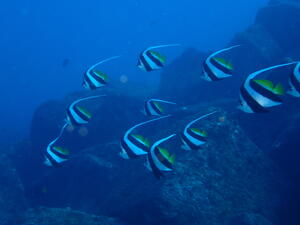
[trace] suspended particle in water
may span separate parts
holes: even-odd
[[[87,136],[89,132],[88,133],[88,128],[86,127],[80,127],[78,131],[78,134],[82,137],[86,137]]]
[[[128,77],[124,74],[120,76],[120,82],[124,84],[128,82]]]

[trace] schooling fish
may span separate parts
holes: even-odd
[[[296,65],[293,72],[290,76],[289,81],[290,89],[287,93],[295,97],[300,97],[300,63],[296,63],[298,64]]]
[[[203,64],[203,74],[204,74],[203,78],[207,81],[217,81],[232,76],[233,72],[233,66],[231,63],[224,59],[219,57],[216,57],[217,54],[227,51],[240,46],[241,45],[238,45],[220,50],[212,54],[208,57],[206,59]]]
[[[80,106],[77,106],[77,104],[83,101],[87,100],[102,97],[106,95],[98,95],[96,96],[92,96],[84,98],[79,99],[75,101],[68,107],[67,112],[67,119],[68,123],[73,125],[75,126],[80,125],[87,124],[90,119],[91,119],[92,115],[84,108]]]
[[[164,109],[161,105],[160,103],[172,104],[174,105],[177,103],[162,100],[158,99],[151,99],[145,102],[145,104],[144,111],[145,115],[150,116],[159,116],[164,114]]]
[[[137,66],[141,69],[148,72],[151,71],[161,69],[164,65],[166,61],[166,58],[159,53],[155,51],[153,51],[153,49],[166,47],[179,46],[179,44],[170,44],[166,45],[162,45],[154,46],[148,48],[141,53],[140,54],[138,61]]]
[[[150,120],[140,123],[134,126],[128,130],[127,131],[121,141],[120,146],[121,144],[121,149],[120,156],[126,159],[132,158],[136,158],[141,155],[144,155],[148,153],[150,148],[150,143],[147,139],[140,135],[135,134],[131,134],[134,129],[143,125],[165,118],[169,117],[171,115],[166,115],[168,116],[165,116]]]
[[[204,131],[202,131],[197,128],[193,128],[191,127],[194,123],[211,115],[217,112],[218,111],[214,111],[214,112],[209,113],[202,116],[192,121],[188,124],[186,126],[182,134],[181,135],[181,140],[183,144],[182,147],[185,150],[198,150],[201,146],[202,145],[206,143],[207,139],[207,133]]]
[[[66,123],[62,128],[58,137],[48,144],[46,151],[45,157],[45,161],[44,163],[48,166],[56,166],[61,163],[69,159],[69,155],[70,155],[69,151],[58,146],[54,146],[55,142],[62,136],[64,130],[68,125],[68,123]]]
[[[237,107],[241,110],[247,113],[257,113],[268,112],[267,108],[273,107],[282,104],[282,99],[281,101],[280,96],[284,94],[284,90],[282,84],[273,85],[272,81],[255,79],[254,78],[264,72],[272,70],[277,68],[287,66],[295,63],[290,63],[282,64],[266,68],[255,72],[249,75],[243,84],[240,89],[240,101],[239,99],[240,105]]]
[[[169,171],[173,171],[173,166],[175,162],[175,156],[170,154],[167,149],[166,149],[159,147],[160,144],[166,141],[175,136],[177,135],[175,134],[170,135],[170,136],[155,142],[148,153],[148,157],[147,159],[146,166],[149,170],[153,172],[154,176],[159,179],[163,176],[164,176],[163,172]]]
[[[83,85],[86,89],[91,90],[93,90],[104,86],[107,84],[108,76],[104,73],[98,70],[95,70],[95,68],[99,65],[103,63],[120,57],[121,56],[114,56],[101,61],[97,63],[92,66],[85,72],[83,81]]]

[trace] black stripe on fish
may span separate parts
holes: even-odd
[[[270,100],[274,101],[275,102],[282,102],[282,101],[278,95],[273,93],[273,92],[265,88],[258,84],[253,80],[250,80],[250,84],[251,88],[252,88],[257,92]]]
[[[194,132],[189,128],[188,127],[187,132],[188,134],[194,138],[200,141],[205,142],[207,141],[207,138],[195,133],[196,132]]]
[[[189,140],[184,134],[182,131],[181,136],[181,137],[186,144],[193,150],[197,150],[201,147],[197,145],[196,145]]]
[[[154,153],[159,161],[165,166],[170,169],[173,169],[173,165],[161,154],[157,146],[154,150]]]
[[[148,50],[147,52],[146,50],[146,55],[148,56],[151,61],[159,67],[163,67],[164,66],[160,60],[154,57],[151,53],[152,52]]]
[[[143,54],[144,53],[141,53],[139,58],[141,66],[142,64],[143,66],[144,67],[147,72],[148,70],[148,72],[153,70],[146,60]]]
[[[160,115],[162,115],[161,111],[159,109],[154,103],[154,101],[150,101],[150,104],[155,112]]]
[[[203,68],[204,70],[207,74],[209,78],[213,81],[218,81],[222,79],[223,78],[218,78],[211,70],[206,63],[205,61],[203,64]]]
[[[106,85],[107,83],[104,79],[100,77],[92,70],[90,74],[96,81],[102,85]]]
[[[48,159],[52,166],[59,166],[59,163],[54,160],[48,152],[47,151],[45,155],[46,159]]]
[[[159,179],[165,175],[158,169],[154,163],[151,153],[150,151],[148,154],[148,161],[154,175],[157,179]]]
[[[300,93],[300,83],[296,78],[294,73],[290,76],[290,80],[292,85],[296,90],[296,91]]]
[[[246,101],[247,105],[250,107],[253,112],[258,113],[264,113],[269,111],[267,110],[257,102],[255,100],[248,92],[245,88],[243,83],[240,89],[240,93],[245,101]]]
[[[123,138],[121,141],[121,145],[122,147],[126,152],[129,158],[137,158],[138,156],[134,153],[132,149],[130,149],[130,148],[127,144]]]
[[[97,88],[89,78],[86,73],[84,76],[84,80],[88,85],[91,90],[97,89]]]
[[[145,111],[146,115],[151,116],[152,116],[152,115],[149,109],[148,103],[146,100],[145,105]]]
[[[75,106],[76,107],[73,107],[74,112],[76,113],[78,117],[79,117],[83,120],[87,122],[91,119],[89,118],[83,113]]]
[[[145,145],[140,142],[135,138],[131,135],[129,135],[128,138],[128,140],[132,142],[132,144],[133,144],[139,148],[146,152],[149,152],[149,148]]]
[[[67,155],[63,154],[58,151],[53,148],[55,147],[51,147],[50,150],[50,151],[58,157],[62,159],[66,160],[70,158],[69,155]]]
[[[225,74],[232,75],[232,70],[229,69],[224,66],[217,61],[213,58],[211,58],[210,61],[212,65],[213,65],[218,69],[225,73]]]
[[[67,110],[67,114],[68,118],[70,121],[72,125],[82,125],[76,121],[73,116],[69,108]]]

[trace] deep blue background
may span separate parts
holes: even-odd
[[[233,0],[216,0],[212,1],[180,0],[165,1],[120,0],[102,1],[98,0],[70,1],[54,0],[50,1],[24,0],[14,0],[1,3],[0,12],[0,26],[2,31],[0,36],[1,72],[1,86],[0,90],[1,112],[0,137],[14,131],[23,136],[27,132],[33,110],[37,105],[46,100],[56,98],[60,98],[73,91],[82,89],[81,84],[83,71],[90,65],[103,58],[119,54],[123,55],[118,64],[118,68],[108,72],[117,78],[125,73],[129,78],[129,82],[137,82],[141,84],[157,81],[159,72],[148,74],[138,71],[135,67],[137,54],[147,46],[152,45],[170,43],[181,43],[182,47],[168,51],[170,59],[177,56],[181,51],[190,46],[197,47],[202,50],[208,50],[222,47],[238,32],[243,30],[254,21],[256,11],[261,7],[266,4],[267,0],[253,0],[249,1]],[[61,65],[66,58],[70,63],[65,67]]]

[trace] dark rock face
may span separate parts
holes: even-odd
[[[36,225],[34,224],[43,225],[121,225],[115,219],[109,218],[101,216],[97,216],[84,213],[78,211],[74,211],[70,209],[47,208],[38,208],[36,209],[31,209],[26,212],[23,217],[23,221],[20,225]]]
[[[20,214],[27,208],[27,204],[25,199],[24,194],[23,186],[19,178],[16,170],[11,162],[9,158],[4,155],[0,155],[0,179],[1,183],[0,188],[0,218],[1,216],[0,225],[7,225],[16,224],[19,220]]]
[[[157,180],[143,166],[143,159],[133,160],[125,160],[118,157],[119,147],[118,142],[100,145],[84,150],[59,168],[49,169],[46,174],[42,176],[31,191],[32,204],[43,205],[50,207],[69,207],[106,216],[116,217],[129,224],[170,224],[174,225],[189,224],[202,224],[206,225],[229,224],[233,221],[239,221],[239,224],[251,224],[249,217],[260,218],[259,221],[277,221],[273,213],[277,198],[272,164],[267,158],[245,135],[238,125],[222,111],[218,116],[207,120],[203,124],[203,129],[208,131],[210,140],[207,146],[199,151],[184,152],[180,147],[179,139],[176,139],[167,146],[178,156],[175,171],[169,174],[163,180]],[[179,134],[186,123],[197,116],[170,118],[168,129],[160,129],[151,140],[163,137],[175,132]],[[189,112],[195,111],[205,113],[206,109],[201,105],[185,109]],[[270,222],[260,223],[263,224],[273,224]],[[250,216],[240,216],[245,214]]]
[[[227,46],[240,45],[242,46],[226,54],[226,58],[234,64],[234,76],[226,79],[220,82],[208,82],[201,80],[202,72],[202,64],[204,60],[210,53],[204,53],[194,49],[188,49],[172,63],[162,72],[160,86],[157,95],[162,97],[173,98],[184,104],[192,104],[203,101],[215,100],[221,98],[237,98],[239,91],[239,87],[248,74],[262,68],[284,62],[295,61],[300,59],[299,53],[300,49],[300,35],[299,31],[300,23],[298,18],[300,17],[300,10],[299,1],[278,1],[278,3],[272,3],[258,12],[255,23],[245,31],[236,35]]]
[[[83,97],[83,93],[77,93],[68,97],[62,101],[51,101],[42,105],[37,109],[32,121],[30,140],[16,147],[13,154],[18,156],[14,161],[17,165],[17,173],[14,166],[6,156],[0,155],[1,180],[0,189],[0,225],[9,225],[13,224],[30,225],[36,224],[43,225],[99,224],[108,225],[120,224],[115,218],[129,225],[185,224],[220,225],[266,225],[285,224],[294,225],[298,214],[297,206],[300,198],[297,192],[300,186],[298,182],[300,176],[298,147],[299,117],[296,113],[291,116],[291,111],[297,112],[299,105],[296,100],[287,100],[292,107],[284,105],[281,109],[273,112],[273,119],[264,114],[254,117],[234,111],[235,101],[225,99],[237,99],[240,85],[247,75],[255,70],[281,62],[299,59],[299,1],[271,1],[270,5],[259,12],[255,24],[232,40],[230,45],[243,44],[229,56],[235,67],[235,75],[221,82],[208,83],[201,80],[202,63],[207,54],[195,49],[189,49],[162,72],[159,90],[154,96],[173,100],[186,107],[180,107],[173,117],[163,122],[147,127],[145,134],[152,142],[173,133],[179,134],[186,123],[206,112],[214,110],[218,106],[219,113],[201,123],[201,128],[208,131],[209,141],[201,151],[186,152],[179,148],[181,144],[178,136],[167,144],[168,148],[177,155],[175,170],[159,181],[143,166],[144,158],[133,160],[124,160],[117,155],[120,150],[119,140],[127,129],[138,122],[147,120],[140,112],[143,106],[143,99],[135,97],[113,90],[93,92],[93,95],[108,94],[105,98],[82,104],[92,112],[93,118],[87,126],[67,130],[58,144],[70,149],[73,157],[58,168],[48,168],[43,165],[43,154],[48,143],[55,138],[64,122],[66,107],[75,99]],[[287,188],[285,207],[281,207],[282,200],[279,196],[282,185],[277,182],[281,179],[277,173],[277,167],[266,154],[267,150],[275,150],[271,154],[293,184]],[[28,210],[28,202],[32,208]]]

